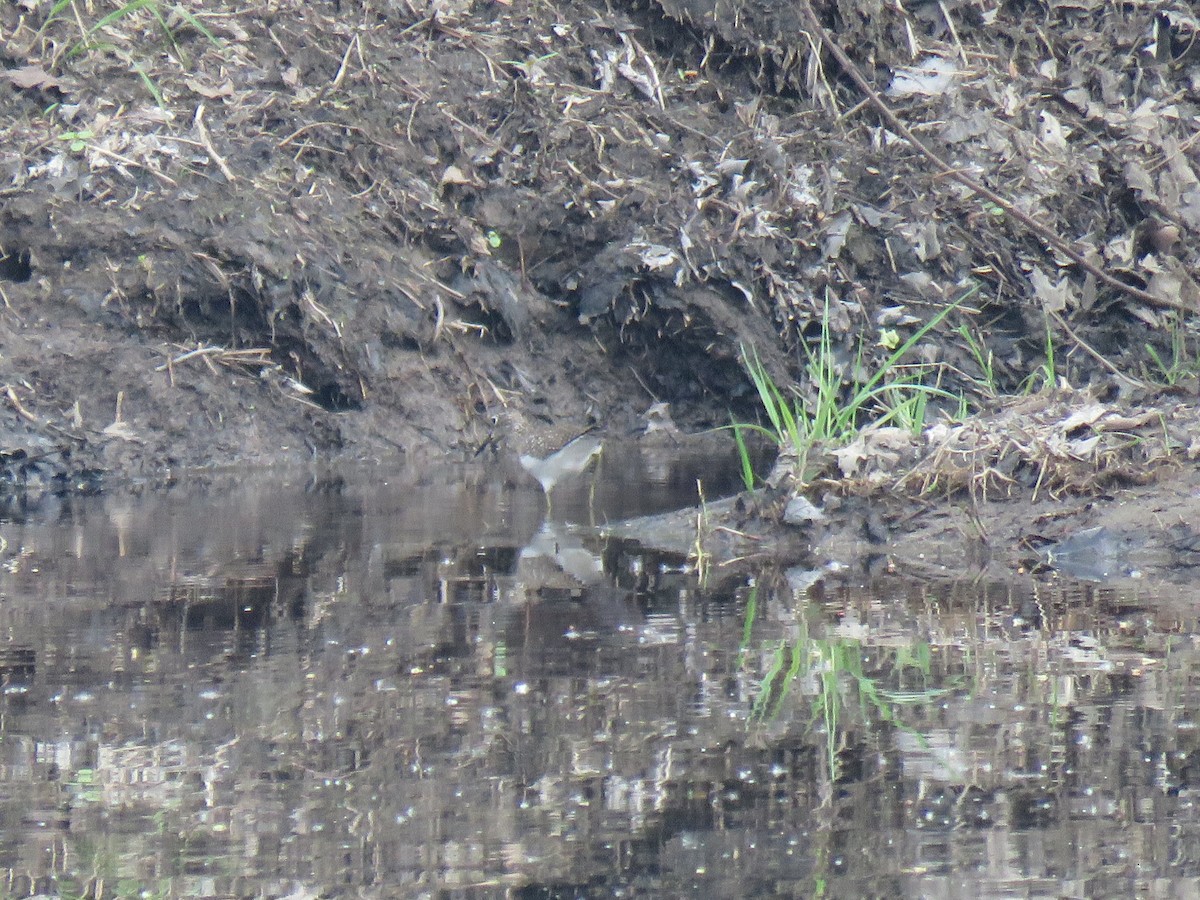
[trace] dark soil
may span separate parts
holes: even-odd
[[[812,398],[807,362],[826,320],[847,392],[869,379],[901,341],[971,289],[976,291],[921,341],[910,362],[974,411],[972,445],[949,471],[946,427],[896,454],[871,444],[838,473],[842,489],[900,489],[878,473],[910,475],[905,494],[1110,490],[1143,481],[1159,465],[1188,465],[1195,394],[1200,208],[1198,25],[1187,4],[890,4],[821,0],[812,9],[856,69],[840,67],[796,3],[665,0],[654,2],[409,0],[399,3],[205,4],[197,19],[161,9],[169,37],[148,9],[108,18],[48,17],[50,2],[0,6],[0,337],[0,462],[8,479],[91,487],[97,472],[158,479],[183,469],[305,460],[464,457],[517,450],[544,436],[592,427],[636,433],[651,405],[664,401],[685,433],[759,415],[742,350],[752,348],[774,379]],[[1004,438],[1028,420],[999,399],[1040,389],[1058,414],[1021,439]],[[1069,418],[1085,404],[1099,404],[1120,429]],[[960,172],[1001,196],[999,205],[955,179]],[[894,121],[863,93],[856,71],[894,112]],[[896,132],[907,128],[952,175]]]

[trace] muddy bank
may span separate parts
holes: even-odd
[[[159,23],[145,10],[96,19],[52,18],[50,3],[3,7],[0,53],[0,289],[0,448],[7,478],[90,486],[96,473],[151,478],[198,467],[323,459],[458,458],[521,453],[593,426],[618,436],[644,432],[651,407],[663,402],[684,434],[760,415],[742,351],[752,347],[770,376],[812,401],[811,354],[826,334],[842,389],[851,394],[884,365],[897,345],[969,291],[975,291],[919,342],[901,375],[938,385],[923,434],[897,449],[890,438],[845,452],[820,472],[877,493],[897,470],[913,477],[903,491],[927,496],[1113,490],[1191,457],[1200,188],[1190,130],[1200,84],[1194,19],[1177,11],[1059,8],[1035,24],[1019,9],[876,8],[853,3],[814,3],[817,23],[798,31],[794,11],[772,3],[451,3],[215,5]],[[998,398],[1066,385],[1088,391],[1025,415]]]
[[[1092,582],[1132,590],[1191,584],[1200,565],[1200,496],[1190,469],[1162,472],[1151,483],[1080,495],[1022,492],[1009,499],[972,498],[967,494],[922,498],[881,494],[865,497],[809,488],[811,506],[799,505],[785,493],[759,490],[681,511],[609,524],[599,530],[605,538],[631,541],[637,546],[674,554],[702,574],[720,580],[768,564],[787,566],[793,577],[852,583],[887,573],[911,576],[927,582],[972,584],[997,581],[1032,584],[1052,580]]]

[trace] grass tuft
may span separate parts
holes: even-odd
[[[1026,377],[1020,388],[1020,392],[1027,395],[1054,390],[1058,384],[1058,376],[1056,358],[1056,350],[1050,317],[1046,317],[1045,322],[1044,351],[1043,362]]]
[[[1143,344],[1157,371],[1148,373],[1149,377],[1162,384],[1173,387],[1185,379],[1195,376],[1200,369],[1200,361],[1194,349],[1189,349],[1185,328],[1179,317],[1175,315],[1170,317],[1168,324],[1170,339],[1170,357],[1166,358],[1150,343]]]
[[[893,423],[919,434],[924,426],[928,400],[933,396],[952,400],[961,410],[963,399],[925,381],[926,367],[902,367],[901,361],[924,337],[964,301],[979,290],[976,285],[948,305],[898,346],[874,374],[846,398],[837,365],[826,307],[817,348],[807,348],[807,373],[816,398],[807,403],[794,385],[785,391],[772,379],[753,348],[742,347],[742,362],[757,392],[762,412],[770,427],[740,423],[733,426],[741,460],[743,479],[750,482],[750,464],[742,430],[749,429],[765,435],[784,453],[795,457],[794,475],[803,484],[809,477],[809,457],[817,446],[844,446],[852,441],[871,412],[875,424]]]
[[[988,397],[994,399],[1000,394],[995,367],[995,359],[992,350],[986,346],[982,335],[972,332],[965,323],[959,326],[957,332],[964,340],[970,353],[980,372],[978,377],[969,376],[983,394]]]
[[[150,16],[174,55],[186,69],[191,66],[178,39],[180,28],[178,24],[173,26],[164,13],[164,7],[156,0],[131,0],[88,24],[81,15],[75,0],[58,0],[51,7],[38,32],[39,40],[50,26],[69,12],[73,14],[80,38],[67,49],[66,58],[75,58],[97,51],[110,53],[120,59],[137,75],[160,106],[164,104],[164,98],[159,87],[133,53],[115,41],[99,39],[102,31],[129,19],[143,10]],[[167,8],[170,16],[195,30],[215,46],[220,47],[220,41],[196,15],[179,4]]]

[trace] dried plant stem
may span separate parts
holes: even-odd
[[[11,385],[4,385],[4,391],[6,396],[14,410],[25,419],[35,424],[39,422],[39,418],[24,407],[14,389]]]
[[[194,116],[194,125],[204,147],[223,175],[229,183],[236,182],[237,178],[224,159],[216,150],[213,144],[207,128],[203,120],[206,106],[202,103],[197,106]]]

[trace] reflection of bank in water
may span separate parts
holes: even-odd
[[[1143,579],[1147,570],[1187,573],[1200,563],[1200,543],[1197,539],[1197,532],[1186,523],[1181,522],[1158,529],[1142,529],[1102,526],[1078,530],[1046,546],[1036,548],[1035,567],[1052,569],[1065,576],[1096,582],[1105,582],[1117,578]]]
[[[308,572],[301,561],[288,555],[278,563],[239,567],[235,570],[210,576],[179,576],[161,589],[154,605],[158,627],[181,635],[189,631],[253,631],[280,619],[298,619],[304,616]]]

